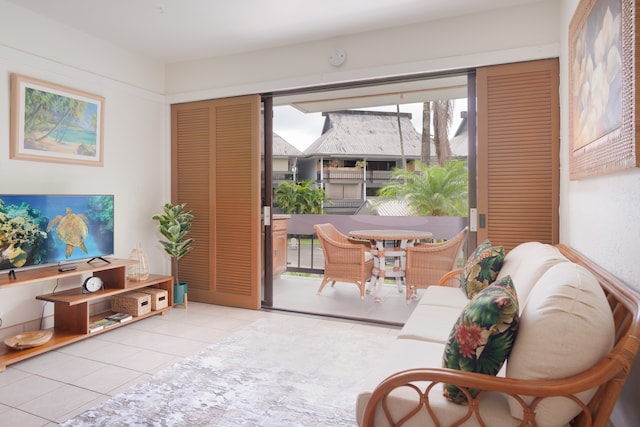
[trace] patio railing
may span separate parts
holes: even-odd
[[[391,171],[364,170],[353,168],[325,168],[322,172],[322,176],[319,171],[317,174],[317,180],[321,181],[322,177],[326,182],[360,182],[364,181],[369,182],[387,182],[391,179],[392,173]]]

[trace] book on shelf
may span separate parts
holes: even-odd
[[[99,331],[103,329],[104,329],[104,325],[100,324],[97,323],[97,322],[93,322],[89,324],[89,332],[92,333]]]
[[[114,314],[106,317],[106,319],[112,320],[117,322],[119,323],[123,323],[127,321],[132,320],[133,316],[131,314],[125,313],[116,313]]]
[[[106,318],[105,318],[92,322],[89,326],[89,330],[90,332],[94,332],[111,327],[112,326],[119,324],[119,322]]]

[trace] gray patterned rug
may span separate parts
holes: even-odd
[[[205,350],[154,375],[149,382],[138,384],[74,418],[61,424],[66,427],[87,426],[241,426],[312,426],[343,427],[356,425],[354,413],[357,394],[363,383],[363,378],[382,350],[388,346],[393,338],[392,334],[378,334],[350,329],[351,325],[338,323],[334,326],[319,326],[304,317],[299,322],[262,319],[210,346]]]

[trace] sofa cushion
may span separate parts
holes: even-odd
[[[517,333],[519,313],[517,297],[510,276],[506,276],[501,281],[491,285],[479,292],[465,308],[452,329],[444,350],[443,367],[448,368],[492,375],[496,375],[500,370],[511,350]],[[444,389],[445,396],[452,401],[458,403],[466,402],[467,398],[456,386],[445,384]],[[480,390],[468,390],[474,398]]]
[[[590,368],[607,355],[614,345],[614,320],[604,293],[595,277],[583,267],[570,262],[564,262],[551,267],[540,279],[530,293],[520,319],[520,327],[515,345],[507,363],[507,377],[522,379],[558,379],[577,374]],[[544,427],[564,425],[580,412],[576,404],[565,398],[550,398],[542,401],[536,408],[538,426]],[[512,416],[522,419],[522,409],[515,399],[509,398]],[[590,400],[595,390],[575,395],[586,403]],[[522,397],[526,402],[530,402],[531,398]]]
[[[439,286],[430,286],[425,289],[417,304],[418,305],[431,305],[452,307],[461,310],[469,303],[469,299],[467,297],[465,292],[459,287]]]
[[[385,348],[376,367],[368,374],[363,389],[358,396],[356,406],[357,425],[361,425],[365,407],[375,387],[388,376],[407,369],[424,368],[436,368],[440,366],[444,344],[408,339],[396,339],[389,348]],[[430,417],[424,405],[415,416],[402,425],[406,427],[417,427],[448,426],[465,417],[468,412],[468,407],[452,403],[443,396],[442,383],[436,383],[428,394],[428,404],[438,421],[437,425]],[[480,411],[484,425],[506,427],[517,426],[520,421],[510,415],[506,396],[495,393],[483,397],[480,406]],[[388,398],[387,402],[390,413],[397,420],[420,404],[420,399],[417,392],[407,387],[403,387],[394,391]],[[382,407],[376,408],[374,426],[387,426]],[[463,426],[480,426],[476,419],[465,422]],[[427,383],[417,383],[421,386],[427,386]]]
[[[493,246],[489,240],[486,240],[478,246],[471,255],[466,262],[461,275],[461,287],[465,292],[470,300],[480,291],[494,282],[502,266],[505,255],[503,246]]]
[[[498,280],[507,275],[510,275],[516,288],[521,313],[526,303],[529,293],[536,283],[549,268],[561,262],[570,262],[555,246],[538,242],[527,242],[519,245],[508,252],[505,256],[502,267],[497,277]]]
[[[457,320],[460,314],[461,308],[435,305],[430,305],[422,304],[416,306],[413,312],[398,335],[399,338],[422,340],[423,341],[429,341],[442,344],[446,343],[449,337],[449,332]]]

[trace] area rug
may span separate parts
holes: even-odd
[[[355,404],[357,395],[364,383],[364,378],[380,354],[393,341],[393,334],[369,332],[353,328],[351,324],[337,322],[328,326],[303,317],[286,320],[261,319],[212,345],[203,351],[155,374],[148,382],[140,383],[76,417],[61,424],[66,427],[89,426],[262,426],[311,426],[342,427],[355,426]]]

